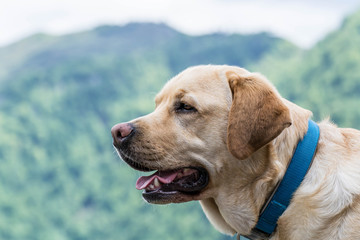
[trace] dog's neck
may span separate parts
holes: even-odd
[[[300,139],[303,139],[305,135],[308,130],[309,119],[313,113],[300,107],[284,99],[285,104],[287,105],[290,110],[290,114],[292,119],[296,119],[296,122],[292,120],[292,126],[286,129],[276,138],[270,143],[268,147],[272,153],[269,155],[273,157],[269,159],[270,163],[277,164],[279,169],[278,173],[273,176],[273,183],[270,182],[266,190],[267,193],[266,202],[270,200],[270,196],[273,195],[282,179],[283,179],[291,160],[292,160],[295,150],[297,147]],[[256,236],[259,236],[262,240],[265,235],[260,234],[254,234],[255,238],[249,238],[252,239],[257,239]],[[264,208],[264,203],[261,207]],[[251,233],[256,233],[257,231],[253,232]]]
[[[308,122],[308,129],[306,134],[299,142],[296,147],[296,149],[288,166],[285,174],[281,181],[277,184],[274,190],[272,191],[271,196],[261,210],[259,218],[256,227],[252,230],[251,235],[247,237],[252,240],[259,239],[269,239],[273,234],[278,224],[278,221],[288,207],[293,195],[303,181],[312,164],[318,144],[319,136],[319,126],[310,119]]]
[[[212,199],[202,200],[201,204],[207,216],[212,223],[219,231],[230,234],[240,233],[244,235],[250,234],[251,229],[255,226],[260,210],[275,188],[277,184],[283,177],[299,140],[306,134],[308,121],[312,114],[311,112],[300,107],[284,99],[284,102],[290,110],[291,118],[297,121],[292,121],[292,125],[284,130],[280,135],[267,145],[252,155],[246,162],[242,162],[241,171],[238,175],[239,176],[248,174],[257,167],[252,168],[251,165],[255,166],[259,164],[263,165],[262,173],[258,177],[254,177],[253,182],[247,183],[239,188],[239,197],[235,203],[230,202],[228,203],[221,202],[217,199]],[[253,202],[252,208],[245,202]],[[259,161],[264,161],[265,158],[268,162],[264,163]],[[227,208],[232,210],[226,213]],[[230,208],[224,204],[232,205]],[[239,178],[238,182],[242,182]],[[257,175],[259,172],[253,174]]]

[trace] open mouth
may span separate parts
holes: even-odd
[[[143,197],[147,202],[156,204],[179,203],[194,200],[198,200],[197,198],[209,183],[209,174],[203,167],[185,167],[169,170],[158,170],[150,176],[144,176],[139,178],[136,183],[136,188],[139,190],[144,190]],[[118,150],[118,152],[123,160],[130,166],[136,170],[144,172],[155,171],[152,167],[146,166],[135,161],[124,151]]]
[[[158,171],[153,174],[149,176],[145,176],[141,177],[137,180],[136,187],[139,190],[144,190],[143,195],[144,199],[149,203],[164,204],[172,202],[172,203],[176,203],[189,201],[194,200],[195,196],[199,194],[207,185],[209,181],[208,173],[205,169],[198,167],[186,167],[181,169],[162,171]]]

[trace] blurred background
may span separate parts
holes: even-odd
[[[210,225],[196,202],[177,205],[157,206],[145,204],[141,198],[141,192],[135,189],[135,182],[139,174],[121,162],[112,147],[110,128],[116,123],[129,120],[150,112],[154,108],[153,99],[156,93],[167,80],[188,66],[199,64],[227,64],[240,66],[266,75],[276,86],[282,95],[301,106],[313,110],[315,121],[328,116],[339,126],[360,128],[360,3],[356,0],[206,0],[193,1],[139,0],[128,1],[110,0],[94,1],[14,0],[0,2],[0,240],[125,240],[154,239],[178,240],[207,239],[222,240],[235,238],[220,234]]]

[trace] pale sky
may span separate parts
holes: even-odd
[[[252,33],[266,31],[287,39],[302,47],[309,47],[339,26],[345,16],[360,8],[360,0],[30,0],[1,0],[0,5],[0,47],[37,32],[43,32],[56,35],[86,30],[102,24],[117,24],[122,25],[131,21],[144,22],[163,22],[179,31],[193,35],[204,34],[214,32],[245,33]]]

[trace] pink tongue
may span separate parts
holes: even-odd
[[[179,172],[155,172],[155,173],[149,176],[144,176],[139,178],[136,183],[136,189],[141,190],[147,188],[153,181],[156,177],[161,183],[167,184],[172,182],[176,177],[178,173]],[[160,175],[162,176],[159,176]]]

